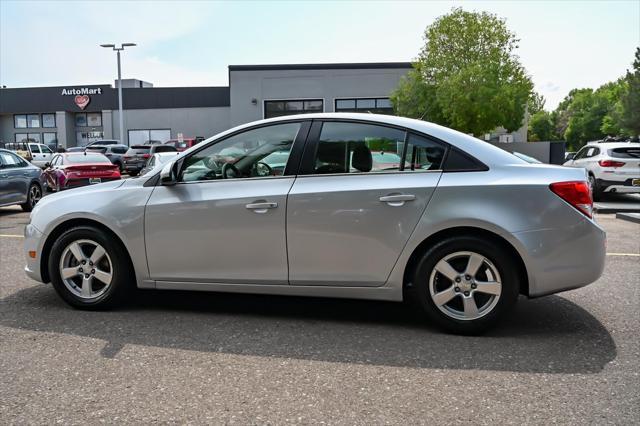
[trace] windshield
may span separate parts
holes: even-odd
[[[79,155],[70,155],[66,156],[66,164],[73,164],[94,163],[107,163],[111,164],[108,158],[103,155],[93,154],[81,154]]]

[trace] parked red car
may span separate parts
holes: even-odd
[[[63,153],[55,154],[50,163],[47,163],[43,175],[48,190],[60,191],[60,190],[120,179],[121,177],[118,166],[113,164],[105,155],[93,152],[74,152],[72,153]]]
[[[173,146],[180,152],[181,152],[203,141],[205,138],[199,136],[194,138],[184,138],[182,142],[177,139],[169,140],[164,144]]]

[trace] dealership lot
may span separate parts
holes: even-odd
[[[17,207],[0,208],[0,423],[179,422],[246,423],[342,423],[347,424],[475,422],[632,424],[640,422],[640,285],[640,225],[615,219],[613,215],[599,215],[598,220],[608,232],[607,267],[599,282],[585,288],[536,300],[523,299],[504,324],[481,338],[446,335],[419,320],[402,304],[354,301],[220,294],[140,292],[130,304],[113,312],[85,312],[68,309],[49,286],[38,284],[24,276],[21,234],[29,216]]]

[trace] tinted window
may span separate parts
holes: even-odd
[[[146,154],[150,153],[151,148],[150,144],[146,146],[133,146],[127,151],[127,155]]]
[[[448,152],[442,168],[446,171],[485,171],[489,169],[482,163],[465,153],[453,147],[451,147]]]
[[[127,152],[128,148],[126,147],[115,147],[111,148],[111,151],[116,154],[124,154]]]
[[[110,163],[109,159],[103,155],[93,154],[83,154],[79,155],[70,155],[66,157],[67,163],[70,164],[97,163]]]
[[[186,158],[182,173],[182,180],[186,182],[231,178],[265,177],[282,175],[294,141],[300,127],[300,123],[285,123],[246,131],[218,142]]]
[[[636,158],[636,159],[640,158],[640,148],[634,147],[629,148],[617,148],[610,150],[610,156],[618,158]]]
[[[440,144],[423,137],[411,134],[408,141],[404,171],[437,170],[441,169],[445,152],[445,148]]]
[[[177,149],[173,146],[167,145],[159,145],[154,147],[154,152],[158,153],[163,152],[175,152],[176,150]]]
[[[395,129],[376,125],[356,123],[328,122],[323,124],[317,149],[313,173],[317,174],[374,172],[389,170],[399,170],[401,161],[402,150],[405,132]]]

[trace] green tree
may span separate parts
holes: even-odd
[[[534,91],[531,95],[528,102],[528,113],[532,116],[539,112],[544,110],[544,108],[546,101],[544,96]]]
[[[529,133],[528,140],[533,142],[536,141],[549,141],[554,139],[554,125],[551,113],[541,110],[531,116],[529,123]]]
[[[531,96],[533,85],[515,53],[518,41],[513,33],[508,29],[504,20],[485,12],[468,12],[456,7],[448,14],[440,17],[432,24],[426,28],[424,36],[425,43],[414,66],[414,70],[405,77],[392,95],[392,100],[396,113],[440,123],[467,133],[481,135],[501,126],[513,132],[521,127],[527,104]]]
[[[628,130],[630,134],[636,136],[640,135],[640,46],[635,53],[635,59],[633,63],[633,72],[627,71],[626,78],[627,88],[621,95],[620,118],[620,123],[622,127]]]

